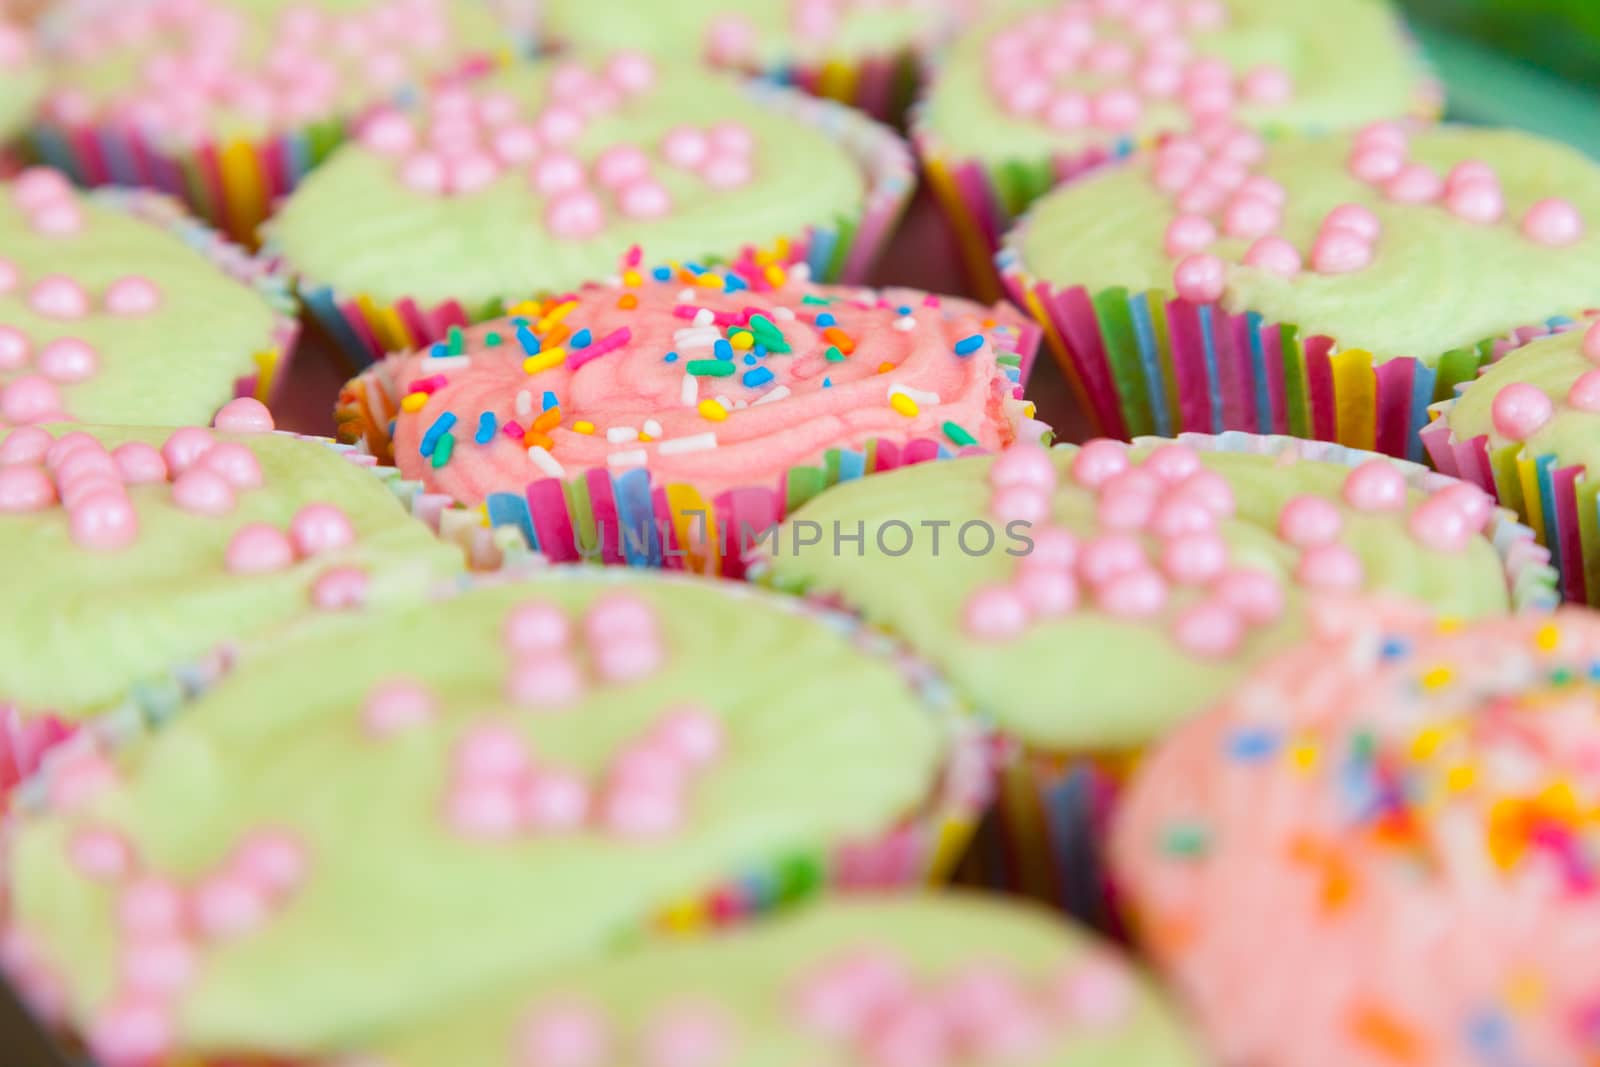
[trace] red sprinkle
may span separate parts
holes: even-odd
[[[524,437],[525,431],[521,425],[513,421],[507,421],[502,428],[502,433],[509,438],[515,440],[520,440]]]
[[[410,393],[424,393],[430,395],[434,394],[437,390],[447,385],[449,380],[447,376],[440,374],[421,379],[413,382],[409,390]]]

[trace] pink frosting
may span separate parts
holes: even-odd
[[[1318,637],[1259,670],[1216,711],[1182,728],[1142,767],[1116,820],[1111,857],[1146,944],[1185,997],[1219,1062],[1296,1067],[1443,1067],[1495,1062],[1578,1064],[1592,1058],[1600,1012],[1600,958],[1584,948],[1600,936],[1594,807],[1600,796],[1600,727],[1588,681],[1600,656],[1600,621],[1580,611],[1483,623],[1463,630],[1418,619],[1414,608],[1332,600],[1318,608]]]
[[[986,328],[970,305],[938,306],[923,298],[882,306],[857,291],[792,284],[773,292],[723,292],[673,281],[634,288],[593,288],[582,292],[556,328],[565,331],[565,363],[529,374],[515,323],[504,319],[466,331],[461,360],[435,360],[429,351],[392,358],[381,368],[400,397],[415,390],[430,393],[420,410],[399,412],[393,438],[395,461],[403,473],[470,505],[556,473],[574,478],[589,469],[646,468],[658,483],[687,483],[708,496],[738,486],[770,486],[792,466],[819,462],[831,448],[859,448],[875,438],[901,442],[930,438],[952,446],[943,427],[953,421],[985,449],[1008,445],[1014,434],[1005,408],[1016,390],[995,360],[1012,334]],[[730,337],[752,309],[772,322],[793,349],[746,364],[747,351],[734,348],[731,377],[695,377],[686,370],[691,361],[715,361],[713,340]],[[422,451],[429,429],[447,412],[455,416],[452,457],[441,467]],[[559,404],[559,418],[535,457],[528,452],[549,391]],[[485,412],[491,414],[493,431],[486,444],[476,439]],[[594,340],[589,350],[572,348],[572,336],[583,330]],[[981,336],[982,345],[958,355],[957,343]],[[818,314],[833,315],[836,326],[815,325]],[[805,297],[839,299],[830,305],[803,303]],[[492,332],[501,340],[492,348],[485,339]],[[829,361],[830,347],[843,357]]]

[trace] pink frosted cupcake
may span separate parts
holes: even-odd
[[[1344,603],[1325,606],[1317,640],[1288,653],[1243,683],[1218,709],[1179,732],[1140,770],[1117,822],[1112,860],[1144,942],[1188,1003],[1219,1062],[1271,1067],[1456,1067],[1467,1064],[1591,1063],[1600,1044],[1600,958],[1583,948],[1600,936],[1594,809],[1600,798],[1600,725],[1594,693],[1600,670],[1600,622],[1581,612],[1459,626],[1422,621],[1383,605]]]

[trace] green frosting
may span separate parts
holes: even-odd
[[[19,285],[0,293],[0,324],[20,330],[30,341],[34,357],[52,340],[72,337],[90,344],[99,354],[99,372],[83,382],[58,385],[66,415],[88,423],[156,425],[208,424],[218,409],[235,395],[238,380],[258,373],[257,356],[278,350],[279,316],[261,292],[231,277],[176,230],[188,220],[177,216],[172,227],[138,217],[118,206],[119,196],[91,195],[76,197],[86,222],[79,233],[59,236],[36,232],[5,187],[0,187],[0,256],[19,270]],[[32,285],[52,274],[75,280],[90,296],[91,312],[86,318],[65,319],[43,316],[29,304]],[[153,282],[160,292],[160,306],[145,315],[115,315],[104,310],[103,299],[112,283],[132,275]],[[18,369],[0,371],[0,385],[39,372],[32,362]]]
[[[1170,631],[1176,617],[1202,599],[1196,587],[1175,588],[1164,611],[1149,621],[1120,620],[1095,608],[1086,587],[1076,612],[1035,624],[1014,640],[976,640],[964,629],[965,606],[975,590],[1012,581],[1020,561],[1008,551],[1027,551],[992,513],[987,475],[993,459],[975,458],[916,466],[836,488],[808,503],[781,528],[769,579],[781,587],[839,594],[868,620],[891,629],[938,665],[972,702],[992,714],[1003,729],[1038,749],[1104,752],[1138,750],[1214,700],[1254,664],[1305,636],[1304,591],[1293,579],[1300,553],[1277,536],[1279,514],[1290,499],[1310,493],[1336,503],[1343,517],[1342,541],[1365,565],[1365,590],[1417,598],[1450,615],[1473,617],[1504,613],[1509,606],[1506,580],[1493,545],[1481,537],[1457,555],[1430,550],[1411,538],[1400,513],[1357,512],[1339,498],[1349,467],[1303,460],[1289,465],[1259,454],[1201,452],[1203,463],[1232,484],[1238,513],[1218,526],[1234,564],[1278,577],[1287,609],[1279,622],[1249,629],[1234,655],[1214,659],[1189,653],[1175,641]],[[1062,477],[1050,518],[1083,541],[1105,532],[1095,517],[1095,498],[1066,475],[1077,449],[1065,445],[1050,452]],[[963,523],[986,522],[997,534],[993,552],[969,556],[955,539]],[[915,534],[906,553],[892,558],[880,548],[876,531],[894,520],[909,525]],[[822,543],[795,551],[796,522],[821,523]],[[851,542],[834,552],[834,523],[853,536],[858,521],[865,523],[861,553]],[[895,528],[886,539],[891,552],[907,538]],[[936,554],[930,522],[945,522]],[[975,551],[984,547],[981,527],[968,536]]]
[[[172,668],[200,658],[221,643],[260,635],[309,611],[308,592],[316,578],[333,566],[355,566],[367,571],[374,602],[420,592],[461,570],[460,550],[436,540],[426,526],[411,519],[379,478],[343,459],[329,446],[284,435],[215,435],[218,440],[243,442],[256,454],[263,472],[263,487],[239,492],[235,509],[222,517],[199,516],[176,507],[169,483],[130,487],[141,535],[129,548],[113,552],[86,551],[72,539],[66,508],[0,516],[0,554],[28,565],[14,568],[6,585],[16,625],[0,647],[0,703],[16,703],[25,714],[50,712],[80,719],[109,708],[138,683],[160,679]],[[285,530],[294,514],[310,503],[334,503],[347,513],[358,535],[354,545],[270,574],[231,575],[223,562],[228,543],[237,531],[249,523],[268,523]],[[109,447],[136,440],[160,448],[171,431],[139,428],[87,428]]]
[[[193,39],[188,35],[168,31],[130,46],[118,47],[84,60],[65,58],[51,67],[51,89],[79,93],[96,106],[114,106],[137,90],[149,91],[145,73],[152,56],[186,52]],[[410,69],[425,80],[458,71],[468,60],[478,58],[503,59],[515,45],[487,0],[439,0],[436,7],[447,28],[447,44],[418,55]],[[245,27],[231,69],[242,75],[262,75],[270,53],[277,43],[277,25],[287,11],[309,7],[331,18],[374,11],[386,5],[380,0],[320,0],[309,6],[301,0],[205,0],[210,9],[231,11],[241,16]],[[332,35],[324,32],[312,54],[332,65],[339,77],[326,112],[313,117],[312,122],[344,121],[395,95],[394,88],[380,88],[365,77],[362,67],[371,60],[367,49],[350,52],[334,46]],[[226,103],[214,103],[205,108],[204,134],[215,140],[263,141],[290,124]],[[69,34],[76,30],[73,17],[65,17],[51,32]],[[105,21],[104,9],[89,5],[83,13],[96,21]]]
[[[641,7],[635,0],[553,0],[546,4],[546,29],[557,40],[582,48],[634,48],[675,59],[706,55],[714,27],[724,22],[737,26],[749,37],[750,48],[739,56],[760,69],[782,68],[805,62],[885,56],[929,42],[950,18],[937,4],[919,0],[903,3],[816,5],[825,10],[834,6],[846,9],[814,28],[825,32],[807,32],[798,19],[804,0],[747,0],[731,4],[726,0],[680,0]]]
[[[673,198],[673,212],[656,219],[630,219],[614,211],[606,195],[609,223],[591,238],[554,237],[544,223],[547,200],[531,186],[527,166],[512,167],[485,189],[466,195],[440,196],[412,191],[399,180],[396,161],[352,142],[307,179],[268,227],[267,238],[311,284],[328,285],[341,294],[367,294],[385,302],[411,297],[427,305],[453,299],[475,309],[570,289],[614,274],[623,251],[637,243],[652,262],[733,255],[748,245],[765,246],[780,238],[801,236],[812,225],[833,229],[841,219],[853,224],[863,210],[865,183],[853,158],[824,132],[748,97],[733,78],[690,69],[665,67],[652,90],[614,110],[595,116],[569,150],[590,168],[603,150],[617,144],[636,145],[651,155],[652,174]],[[736,189],[718,189],[661,159],[658,146],[664,134],[681,125],[706,126],[738,122],[754,135],[753,181]],[[503,70],[480,85],[484,91],[503,90],[522,103],[529,119],[545,107],[553,62]]]
[[[176,1006],[176,1044],[200,1055],[246,1050],[293,1059],[343,1048],[468,996],[567,966],[634,931],[663,908],[740,875],[883,833],[920,809],[933,792],[953,723],[934,717],[892,663],[859,651],[849,635],[745,587],[573,569],[545,579],[483,586],[454,598],[356,618],[321,620],[249,661],[121,761],[124,778],[77,813],[24,819],[9,860],[12,917],[64,974],[74,1021],[83,1025],[107,1009],[117,976],[116,890],[77,874],[66,849],[75,828],[112,827],[132,843],[143,871],[190,883],[219,869],[247,834],[268,829],[293,834],[308,852],[307,876],[258,931],[201,948],[200,978]],[[621,749],[643,740],[664,710],[687,702],[701,706],[725,725],[724,755],[693,777],[682,826],[660,838],[619,837],[598,828],[487,840],[456,834],[444,813],[458,744],[472,729],[494,724],[525,737],[537,766],[567,768],[598,783]],[[586,669],[584,695],[567,709],[534,711],[510,701],[502,631],[511,609],[534,601],[566,610],[574,623],[600,598],[626,592],[653,609],[666,659],[658,671],[638,682],[606,682]],[[384,740],[368,735],[362,712],[376,688],[402,680],[426,686],[436,704],[431,720]]]
[[[1555,455],[1560,467],[1579,465],[1591,473],[1600,469],[1600,434],[1595,433],[1600,421],[1595,413],[1578,410],[1567,399],[1573,385],[1582,376],[1597,368],[1582,352],[1585,333],[1582,328],[1523,346],[1485,370],[1481,377],[1469,384],[1444,416],[1454,437],[1461,442],[1487,436],[1491,452],[1515,442],[1495,430],[1492,410],[1494,401],[1502,389],[1514,383],[1526,383],[1541,389],[1555,406],[1552,417],[1521,443],[1528,455]]]
[[[1275,142],[1259,172],[1279,181],[1289,194],[1279,232],[1307,258],[1327,213],[1348,202],[1367,206],[1383,224],[1372,264],[1355,273],[1324,275],[1307,268],[1291,280],[1242,264],[1249,240],[1223,237],[1210,249],[1228,265],[1224,307],[1299,327],[1301,335],[1334,337],[1340,349],[1365,349],[1381,360],[1410,355],[1433,363],[1439,356],[1590,305],[1600,290],[1600,168],[1569,147],[1513,131],[1444,127],[1412,135],[1410,156],[1444,175],[1458,163],[1478,159],[1495,168],[1504,192],[1506,218],[1491,226],[1462,220],[1439,204],[1419,205],[1394,202],[1347,172],[1352,141],[1346,136]],[[1164,236],[1177,208],[1152,184],[1149,158],[1066,186],[1040,201],[1010,241],[1027,272],[1060,288],[1081,286],[1093,293],[1115,287],[1172,293],[1175,261],[1164,250]],[[1522,235],[1519,222],[1534,203],[1549,197],[1566,197],[1588,221],[1584,238],[1563,248],[1541,245]]]
[[[521,1029],[544,1008],[577,1005],[595,1012],[610,1026],[620,1063],[649,1063],[639,1050],[676,1007],[725,1020],[728,1056],[722,1062],[747,1067],[863,1067],[875,1062],[845,1038],[825,1038],[809,1028],[795,1010],[796,987],[851,954],[870,952],[903,963],[918,990],[931,990],[979,969],[1014,980],[1017,989],[1044,1007],[1052,980],[1095,969],[1116,986],[1121,1003],[1102,1021],[1075,1020],[1059,1007],[1047,1007],[1045,1038],[1037,1048],[1021,1055],[965,1058],[960,1062],[975,1067],[990,1063],[1024,1067],[1188,1067],[1204,1060],[1157,990],[1089,936],[1044,911],[970,893],[834,899],[752,929],[713,939],[653,945],[570,969],[554,980],[527,984],[465,1008],[443,1013],[378,1044],[379,1061],[393,1067],[513,1067]]]
[[[1294,84],[1294,96],[1282,104],[1240,104],[1235,118],[1256,128],[1314,130],[1346,128],[1411,112],[1416,109],[1423,80],[1399,21],[1386,0],[1340,0],[1336,5],[1308,0],[1227,0],[1229,23],[1222,29],[1193,34],[1193,55],[1221,59],[1241,75],[1266,64],[1286,70]],[[957,161],[974,160],[995,170],[1009,163],[1040,164],[1058,155],[1075,155],[1095,146],[1116,144],[1119,136],[1087,126],[1074,131],[1057,131],[1040,118],[1010,114],[991,88],[988,51],[992,38],[1021,23],[1029,12],[1061,10],[1063,4],[1033,2],[992,18],[964,35],[941,65],[926,95],[923,125],[942,155]],[[1191,125],[1178,100],[1146,101],[1143,119],[1131,132],[1135,141]],[[1051,83],[1058,90],[1097,91],[1119,82],[1106,76],[1079,71]],[[1129,39],[1102,23],[1108,37]]]

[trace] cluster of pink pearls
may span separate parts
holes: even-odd
[[[534,602],[517,607],[506,619],[504,641],[511,665],[506,684],[508,698],[529,710],[546,711],[569,707],[583,695],[586,683],[573,638],[573,628],[565,612],[557,605]],[[655,613],[647,602],[627,594],[614,594],[601,599],[589,609],[582,624],[592,667],[602,682],[622,686],[644,680],[660,670],[668,658]]]
[[[1105,1029],[1126,1019],[1132,1008],[1134,988],[1123,969],[1113,960],[1093,957],[1069,961],[1039,979],[1024,978],[996,965],[977,965],[937,982],[919,982],[908,961],[888,949],[863,949],[836,956],[804,976],[793,991],[791,1010],[800,1025],[829,1039],[850,1044],[861,1061],[877,1067],[949,1067],[1038,1057],[1052,1043],[1071,1031]]]
[[[229,110],[270,126],[302,124],[334,113],[350,86],[351,72],[364,83],[366,96],[389,96],[421,74],[442,72],[453,59],[445,50],[451,33],[444,0],[388,0],[351,13],[332,13],[307,3],[283,10],[262,57],[252,55],[251,24],[241,13],[210,0],[159,0],[153,3],[124,5],[96,24],[77,26],[68,46],[73,59],[92,63],[112,53],[133,49],[140,56],[139,81],[130,91],[104,107],[82,91],[67,89],[53,95],[48,106],[56,119],[71,124],[85,124],[105,118],[154,134],[190,141],[205,139],[213,114]]]
[[[1554,403],[1542,389],[1529,383],[1519,382],[1504,386],[1496,395],[1491,406],[1492,425],[1497,434],[1511,441],[1526,441],[1550,422],[1555,413]],[[1600,366],[1581,374],[1567,391],[1566,404],[1573,409],[1585,413],[1600,413]],[[1580,343],[1580,351],[1590,363],[1600,364],[1600,320],[1589,325]]]
[[[1100,439],[1081,448],[1071,467],[1074,483],[1095,493],[1097,520],[1104,532],[1083,543],[1068,530],[1047,524],[1056,480],[1054,464],[1040,447],[1013,449],[997,460],[991,475],[991,512],[1005,521],[1024,520],[1035,524],[1033,551],[1023,559],[1012,584],[979,589],[967,604],[966,627],[976,638],[993,641],[1018,637],[1032,624],[1076,612],[1087,590],[1098,610],[1120,619],[1149,619],[1165,613],[1175,585],[1206,589],[1207,597],[1178,616],[1173,625],[1173,638],[1187,651],[1199,656],[1225,656],[1237,649],[1249,627],[1273,623],[1284,609],[1284,592],[1277,579],[1264,571],[1235,567],[1217,525],[1235,511],[1232,489],[1223,477],[1202,467],[1197,453],[1183,445],[1162,445],[1136,466],[1125,445]],[[1139,534],[1153,535],[1161,544],[1152,555]]]
[[[310,866],[309,851],[300,839],[284,831],[265,829],[248,835],[218,868],[188,886],[142,869],[132,844],[110,829],[87,828],[78,830],[68,842],[69,860],[81,876],[117,889],[116,915],[123,939],[116,988],[86,1033],[89,1050],[106,1067],[142,1067],[171,1053],[175,1040],[175,1022],[180,1000],[198,979],[203,950],[255,934],[282,911],[306,880]]]
[[[1197,54],[1195,36],[1222,28],[1228,19],[1226,6],[1216,0],[1095,0],[1062,5],[1054,11],[1035,13],[994,36],[987,45],[987,74],[991,90],[1010,115],[1038,120],[1061,132],[1093,128],[1109,134],[1126,134],[1138,128],[1152,104],[1177,103],[1196,123],[1227,117],[1242,105],[1279,105],[1293,96],[1293,81],[1285,70],[1268,64],[1240,74],[1225,60]]]
[[[125,444],[112,453],[94,437],[84,433],[69,433],[58,440],[38,427],[25,427],[12,432],[0,446],[0,514],[25,514],[47,510],[59,504],[67,509],[70,533],[75,543],[91,551],[118,551],[131,545],[138,537],[139,521],[127,488],[146,480],[147,458],[141,448]]]
[[[661,1007],[634,1035],[626,1035],[597,1005],[572,997],[548,1000],[533,1007],[518,1029],[513,1056],[515,1067],[603,1067],[624,1062],[646,1067],[735,1067],[738,1043],[736,1022],[718,1005],[696,1000],[686,1000]]]

